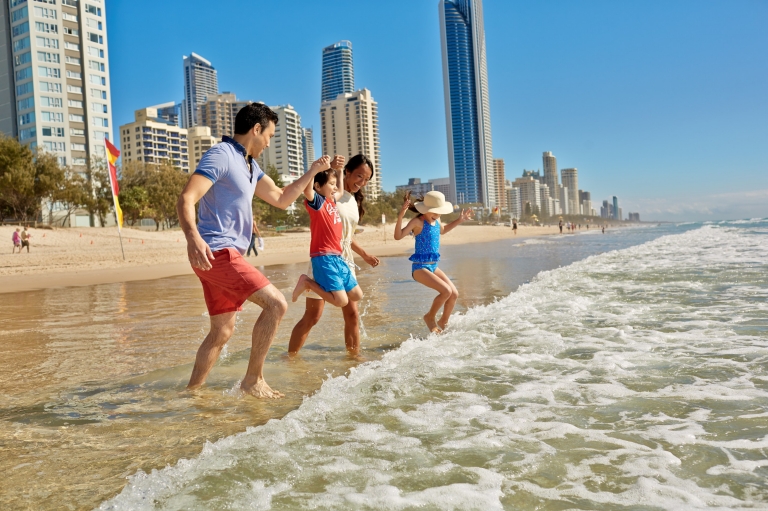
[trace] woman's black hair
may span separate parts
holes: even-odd
[[[366,165],[371,169],[371,178],[373,178],[375,171],[374,167],[370,159],[366,156],[362,154],[358,154],[349,159],[345,166],[344,171],[345,176],[348,174],[353,172],[361,166]],[[358,210],[360,218],[364,217],[365,211],[363,205],[365,197],[361,189],[353,194],[358,206]]]

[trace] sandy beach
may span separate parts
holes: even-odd
[[[93,228],[29,229],[32,235],[30,252],[10,254],[13,226],[0,226],[0,239],[6,239],[8,250],[0,255],[0,293],[5,293],[61,287],[89,285],[152,279],[191,274],[192,270],[187,261],[185,239],[180,230],[150,231],[128,228],[122,229],[123,247],[126,255],[123,261],[117,230],[113,228]],[[308,261],[309,231],[280,234],[264,238],[266,250],[248,259],[256,266],[298,263]],[[363,226],[364,231],[356,236],[357,242],[371,254],[382,257],[406,254],[413,250],[413,240],[409,237],[399,241],[392,239],[393,224],[382,226]],[[444,245],[488,242],[514,237],[511,228],[502,226],[461,225],[441,240]],[[521,226],[516,237],[530,237],[557,234],[557,226],[545,227]]]

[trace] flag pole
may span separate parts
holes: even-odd
[[[118,202],[119,186],[117,181],[116,166],[116,161],[120,154],[120,151],[110,143],[105,136],[104,141],[107,158],[108,168],[108,172],[115,210],[115,215],[122,255],[125,262],[126,261],[121,233],[122,221],[122,212]]]

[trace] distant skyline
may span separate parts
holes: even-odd
[[[580,187],[590,191],[595,205],[616,195],[624,212],[639,211],[643,220],[688,220],[768,216],[768,65],[767,1],[755,0],[728,2],[702,0],[617,2],[606,0],[514,2],[483,0],[494,157],[504,159],[508,180],[521,176],[523,168],[542,169],[541,152],[550,151],[557,155],[560,168],[578,167]],[[136,109],[183,98],[182,57],[194,52],[210,60],[218,72],[219,89],[269,104],[293,104],[306,127],[319,128],[322,48],[341,40],[350,40],[355,48],[355,88],[369,88],[378,102],[384,190],[392,190],[412,176],[424,179],[448,177],[448,169],[437,0],[394,0],[385,4],[339,0],[328,3],[302,1],[262,4],[234,0],[212,11],[201,1],[111,2],[107,8],[114,125],[130,122]],[[255,21],[237,50],[235,13],[250,12]],[[147,15],[152,19],[174,19],[146,34]]]

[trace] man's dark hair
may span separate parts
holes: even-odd
[[[278,115],[263,103],[250,103],[238,112],[235,119],[235,134],[240,135],[247,134],[257,123],[265,130],[271,120],[276,126],[278,122]]]

